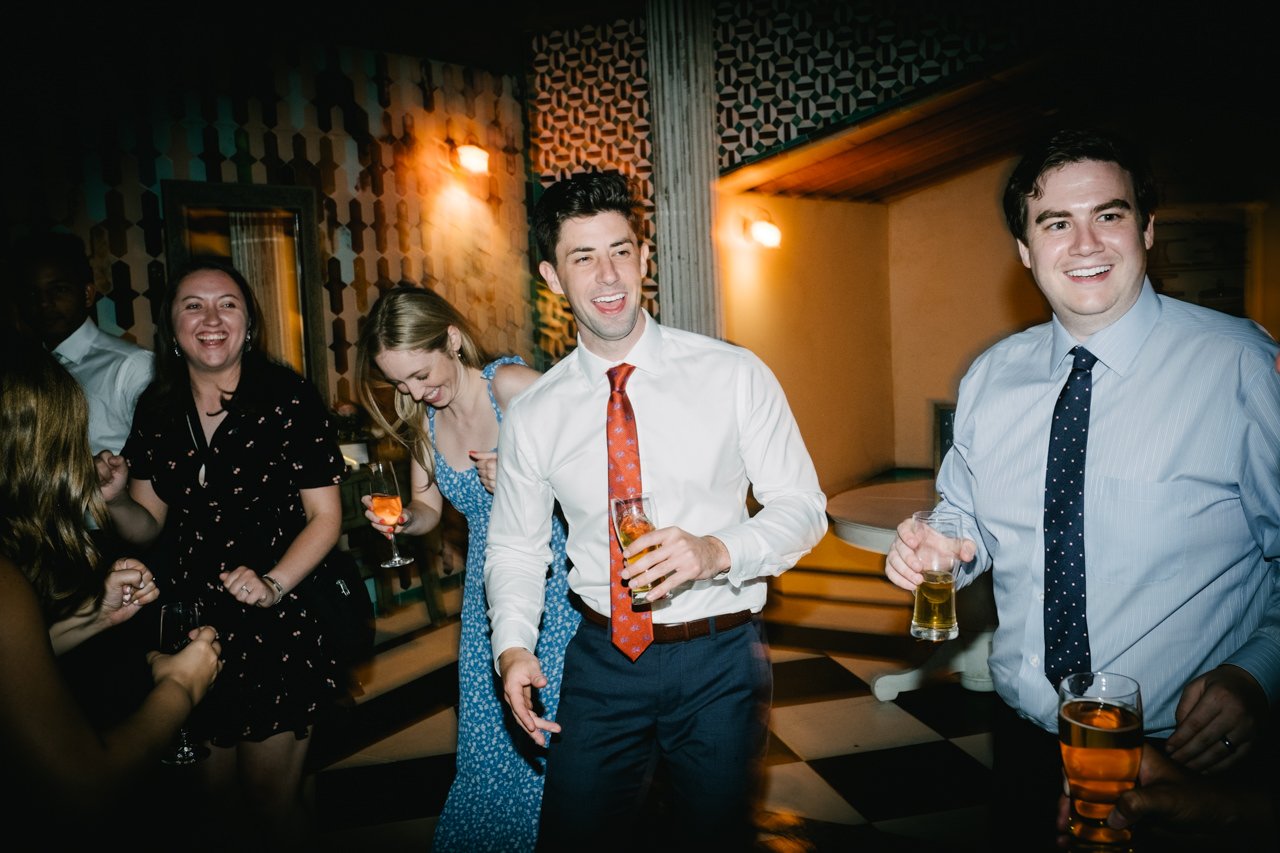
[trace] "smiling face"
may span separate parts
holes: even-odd
[[[173,301],[171,317],[175,338],[191,370],[215,373],[238,371],[244,346],[249,314],[244,295],[233,279],[218,270],[200,270],[184,277],[178,284]]]
[[[463,369],[458,359],[445,351],[409,350],[383,350],[374,357],[374,362],[386,380],[394,386],[397,392],[408,396],[417,402],[423,402],[437,409],[445,408],[458,394],[461,373]],[[451,327],[450,331],[451,339],[455,334]]]
[[[623,358],[643,332],[640,295],[648,254],[647,246],[640,245],[627,219],[617,212],[609,211],[582,218],[568,219],[562,223],[555,251],[555,265],[543,260],[539,268],[550,289],[568,298],[584,347],[609,361]]]
[[[1145,278],[1146,254],[1153,242],[1154,215],[1143,228],[1137,217],[1134,189],[1130,175],[1116,163],[1088,160],[1069,164],[1045,173],[1040,180],[1041,196],[1027,199],[1027,238],[1017,243],[1022,261],[1029,268],[1057,318],[1076,339],[1081,341],[1118,320],[1137,300]]]

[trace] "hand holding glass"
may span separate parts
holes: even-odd
[[[161,606],[161,624],[160,651],[166,654],[172,654],[178,652],[190,642],[190,632],[200,626],[200,615],[198,606],[192,602],[171,602]],[[162,762],[171,765],[189,765],[206,756],[207,751],[193,743],[185,725],[179,731],[174,745],[169,753],[162,757]]]
[[[1120,794],[1135,787],[1141,759],[1144,732],[1140,687],[1134,679],[1107,671],[1068,674],[1059,685],[1059,735],[1063,764],[1070,788],[1070,830],[1075,838],[1087,843],[1124,844],[1131,840],[1131,830],[1111,828],[1105,821]]]
[[[616,498],[611,501],[613,522],[620,546],[624,549],[632,542],[644,534],[656,529],[656,510],[653,496],[649,493],[643,493],[629,497]],[[647,595],[652,588],[652,584],[637,586],[633,584],[630,588],[633,604],[648,604]],[[651,548],[631,557],[627,563],[632,563]]]
[[[924,562],[922,572],[924,578],[914,592],[914,606],[910,632],[913,637],[934,641],[953,640],[959,633],[955,604],[954,577],[961,534],[961,518],[958,513],[944,512],[917,512],[912,515],[913,530],[920,539],[914,553]]]
[[[375,462],[369,465],[369,479],[368,490],[370,497],[370,508],[381,523],[394,528],[398,524],[403,511],[402,501],[394,469],[391,463]],[[392,557],[381,563],[381,567],[388,568],[403,566],[413,562],[412,558],[402,557],[398,551],[394,531],[390,536]]]

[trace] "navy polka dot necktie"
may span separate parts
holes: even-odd
[[[1075,357],[1073,368],[1058,398],[1054,411],[1049,445],[1044,503],[1044,532],[1045,554],[1044,602],[1045,675],[1055,688],[1064,676],[1073,672],[1086,672],[1092,669],[1086,615],[1084,523],[1084,485],[1092,380],[1091,370],[1098,359],[1080,345],[1072,350]]]

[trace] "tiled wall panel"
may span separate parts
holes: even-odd
[[[868,0],[717,0],[715,7],[716,70],[720,142],[718,155],[722,172],[863,119],[939,85],[1016,55],[1029,32],[1031,4],[1006,2],[974,3]]]
[[[72,90],[85,101],[54,113],[55,121],[26,119],[25,132],[39,137],[37,200],[15,191],[4,200],[16,221],[64,225],[90,241],[99,286],[107,295],[97,310],[104,327],[149,345],[152,334],[151,310],[165,283],[160,181],[164,178],[314,186],[320,196],[322,271],[332,396],[350,398],[351,349],[357,322],[381,289],[404,279],[437,288],[481,325],[487,346],[519,353],[545,369],[572,347],[576,330],[563,300],[548,292],[529,262],[527,204],[550,182],[585,169],[614,169],[636,181],[645,206],[644,237],[655,236],[645,20],[640,16],[530,35],[530,59],[523,79],[399,55],[321,45],[287,46],[268,60],[244,55],[197,74],[137,80],[109,76],[79,82]],[[925,0],[708,0],[714,2],[719,158],[722,171],[793,146],[1016,55],[1029,40],[1026,3],[963,4]],[[444,141],[474,136],[491,154],[491,174],[456,191]],[[102,63],[123,63],[148,46],[132,45],[103,51]],[[652,262],[643,288],[646,305],[657,314],[657,268]]]
[[[488,348],[533,358],[533,322],[530,316],[523,113],[516,78],[410,57],[355,49],[315,46],[294,48],[228,76],[217,73],[186,78],[181,88],[164,79],[145,81],[137,92],[105,87],[94,96],[116,102],[119,108],[52,111],[59,126],[37,130],[60,135],[62,152],[38,165],[49,173],[47,198],[10,218],[10,240],[31,224],[62,226],[82,236],[90,246],[97,284],[105,295],[97,307],[102,327],[149,346],[153,340],[153,311],[165,285],[161,179],[312,186],[318,194],[322,285],[331,398],[352,399],[353,346],[359,322],[381,290],[403,280],[431,287],[450,299],[477,325]],[[462,141],[470,137],[490,150],[490,176],[462,177],[452,166],[446,139]]]
[[[815,138],[1016,55],[1028,39],[1030,6],[1003,0],[982,4],[911,0],[714,0],[719,166],[724,171]],[[645,204],[644,237],[654,239],[654,198],[650,144],[645,24],[642,17],[535,35],[528,86],[529,153],[535,192],[558,179],[587,169],[616,170],[636,180]],[[576,332],[563,300],[549,293],[540,282],[535,283],[538,357],[543,365],[553,362],[573,346]],[[657,270],[652,261],[644,292],[648,307],[657,314]]]

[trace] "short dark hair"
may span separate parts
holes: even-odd
[[[1061,129],[1041,137],[1028,147],[1010,176],[1003,193],[1003,207],[1008,228],[1015,238],[1025,244],[1027,237],[1027,199],[1040,197],[1043,189],[1041,179],[1046,173],[1070,164],[1086,161],[1111,162],[1126,171],[1132,180],[1137,208],[1136,213],[1140,228],[1145,229],[1157,205],[1157,192],[1154,178],[1145,156],[1127,140],[1111,132],[1089,129]]]
[[[556,183],[546,189],[536,203],[533,213],[532,230],[542,259],[554,264],[556,247],[562,224],[569,219],[588,217],[604,212],[617,212],[626,219],[635,233],[639,235],[640,205],[627,179],[618,173],[591,172],[577,174]]]
[[[84,241],[74,234],[60,231],[49,231],[34,235],[18,244],[14,252],[14,271],[20,282],[24,282],[36,266],[43,263],[56,263],[65,269],[73,278],[72,284],[85,285],[93,283],[93,276]]]

